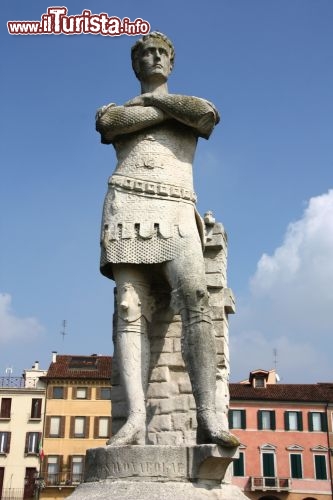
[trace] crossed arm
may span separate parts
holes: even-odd
[[[99,109],[96,115],[96,130],[101,133],[101,139],[102,143],[108,144],[112,143],[115,137],[126,134],[138,131],[163,122],[170,119],[174,119],[186,125],[195,129],[198,135],[207,139],[210,135],[214,127],[219,121],[219,116],[217,111],[213,104],[203,99],[196,97],[173,94],[157,94],[147,93],[134,98],[126,103],[122,106],[117,106],[112,103]]]

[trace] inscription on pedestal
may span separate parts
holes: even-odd
[[[223,449],[215,445],[183,446],[127,446],[91,449],[86,452],[85,482],[91,482],[109,479],[123,479],[130,478],[134,479],[175,480],[188,480],[207,479],[219,482],[223,479],[225,471],[232,459],[237,457],[237,449]]]

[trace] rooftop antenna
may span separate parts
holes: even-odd
[[[67,335],[66,328],[67,324],[67,320],[63,320],[62,325],[62,329],[60,333],[61,336],[62,334],[63,342],[66,335]]]
[[[277,348],[273,348],[274,363],[275,371],[276,373],[277,369],[278,357],[278,353]]]

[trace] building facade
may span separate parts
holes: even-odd
[[[240,457],[233,465],[233,483],[241,487],[249,498],[257,500],[275,500],[279,499],[298,500],[327,500],[332,498],[332,450],[333,384],[277,384],[274,371],[257,370],[250,373],[249,380],[236,384],[230,384],[231,401],[229,415],[229,427],[241,440]]]
[[[88,448],[104,446],[111,433],[111,403],[110,399],[111,383],[110,385],[112,357],[94,355],[90,356],[58,355],[54,352],[52,362],[45,378],[46,386],[46,404],[43,449],[45,455],[42,464],[41,475],[43,479],[43,488],[40,492],[40,498],[66,498],[83,479],[85,453]]]
[[[17,498],[24,499],[33,498],[37,478],[39,473],[40,459],[39,454],[43,430],[45,399],[45,385],[39,378],[47,373],[40,369],[37,361],[30,370],[25,370],[22,377],[0,377],[0,498],[4,499],[11,498]]]

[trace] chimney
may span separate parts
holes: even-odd
[[[35,370],[39,370],[39,361],[35,361],[33,369]]]
[[[57,359],[57,351],[52,351],[52,362],[55,363],[56,363]]]

